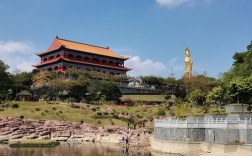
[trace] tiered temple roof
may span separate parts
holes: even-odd
[[[124,61],[129,58],[121,56],[111,50],[107,47],[103,47],[72,41],[56,37],[55,39],[47,51],[35,54],[41,58],[41,63],[33,66],[39,69],[49,69],[56,72],[63,71],[66,69],[66,66],[70,66],[77,65],[83,67],[96,67],[102,69],[108,69],[115,70],[110,73],[121,73],[119,71],[125,71],[124,72],[131,70],[131,69],[124,67]]]

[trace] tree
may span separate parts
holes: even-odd
[[[141,76],[140,79],[141,79],[143,84],[149,87],[154,86],[156,87],[154,88],[162,88],[160,87],[164,86],[165,82],[164,78],[156,76]]]
[[[129,77],[129,81],[133,83],[133,86],[136,86],[136,84],[140,84],[141,81],[139,77]]]
[[[190,93],[188,98],[190,101],[191,102],[196,105],[203,105],[206,100],[206,93],[202,92],[204,91],[198,90],[196,90]]]
[[[247,77],[251,76],[252,70],[252,43],[247,47],[248,51],[244,52],[236,52],[233,56],[234,62],[231,69],[228,71],[222,74],[222,80],[225,85],[228,85],[230,82],[238,77]]]
[[[248,101],[252,94],[252,76],[248,77],[239,77],[235,79],[232,80],[229,84],[227,88],[229,94],[231,98],[236,99],[238,104],[239,103],[241,102],[243,105],[243,103]]]
[[[9,72],[7,72],[7,70],[9,67],[8,65],[4,64],[4,62],[0,60],[0,101],[4,99],[8,93],[9,88],[10,90],[11,84],[11,76]]]
[[[112,100],[116,101],[119,100],[119,99],[122,95],[117,85],[114,81],[103,81],[101,93],[103,95],[106,97],[106,100]]]
[[[185,78],[182,78],[183,83],[185,86],[187,90],[187,93],[191,93],[189,92],[196,90],[200,90],[206,93],[210,91],[213,87],[217,86],[221,83],[219,81],[214,78],[206,76],[206,74],[199,74],[197,75],[193,75],[190,79],[183,77]]]
[[[18,92],[22,90],[29,90],[32,84],[32,78],[33,74],[30,72],[19,72],[15,74],[12,77],[13,83],[13,87],[14,87],[16,88],[12,88],[16,90],[16,92]]]
[[[207,101],[211,103],[217,103],[215,104],[219,103],[219,104],[223,101],[224,97],[224,91],[221,86],[217,86],[219,87],[215,87],[210,91],[208,92],[207,97]]]
[[[81,101],[84,97],[87,92],[87,83],[88,83],[86,78],[81,76],[77,78],[79,79],[73,80],[65,79],[61,78],[55,79],[53,85],[52,83],[53,90],[52,94],[55,96],[58,96],[58,93],[66,93],[68,94],[63,96],[76,99],[76,101]]]

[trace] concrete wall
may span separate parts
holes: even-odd
[[[238,112],[247,111],[248,105],[244,104],[243,107],[241,105],[237,105],[237,106],[235,105],[231,106],[233,105],[227,106],[225,108],[227,113],[236,112]]]
[[[211,128],[213,129],[205,128],[177,128],[155,127],[154,130],[154,139],[160,140],[171,141],[176,141],[197,142],[204,141],[209,143],[228,144],[252,144],[252,129],[251,129],[244,127],[236,127],[232,129],[232,126],[229,126],[228,129],[223,129],[223,127],[219,128]],[[238,121],[238,119],[242,120],[244,120],[240,122],[245,122],[244,119],[250,120],[251,117],[252,119],[252,114],[230,114],[226,115],[217,115],[195,116],[190,116],[186,118],[188,122],[192,121],[194,122],[198,120],[199,121],[211,119],[227,119],[232,122],[232,120],[234,121]]]
[[[156,150],[163,152],[172,153],[177,153],[185,155],[189,155],[193,156],[197,155],[222,156],[248,156],[252,155],[252,147],[250,146],[231,145],[211,144],[202,142],[200,143],[194,143],[180,142],[164,141],[153,139],[151,139],[151,147]]]
[[[248,130],[230,129],[199,129],[201,128],[195,129],[191,128],[185,129],[187,128],[169,128],[158,127],[154,128],[154,139],[158,140],[169,141],[174,141],[195,142],[205,142],[221,144],[248,144],[252,144],[252,130],[246,129]]]
[[[239,131],[239,138],[241,143],[248,144],[252,144],[252,129],[243,129]]]
[[[174,141],[188,141],[193,142],[204,141],[205,139],[205,129],[197,129],[187,128],[189,129],[183,128],[164,128],[158,127],[154,129],[154,138],[159,140]]]

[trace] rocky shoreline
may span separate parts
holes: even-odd
[[[6,143],[18,141],[21,139],[49,139],[54,141],[67,142],[75,142],[79,143],[86,142],[106,142],[110,143],[123,144],[122,138],[124,135],[128,135],[130,139],[130,145],[134,146],[138,146],[138,138],[137,134],[140,134],[140,142],[139,146],[149,146],[150,144],[149,137],[150,139],[150,134],[144,134],[142,128],[132,130],[128,131],[125,127],[113,126],[95,127],[94,125],[85,123],[69,122],[64,121],[46,120],[24,119],[9,117],[0,117],[0,143]]]

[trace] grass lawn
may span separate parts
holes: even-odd
[[[126,113],[134,115],[138,115],[142,117],[150,117],[155,115],[159,108],[154,106],[152,107],[141,106],[129,107],[124,106],[106,105],[100,105],[78,104],[81,108],[71,108],[69,105],[61,103],[59,104],[49,104],[45,102],[21,102],[14,101],[3,104],[0,104],[0,108],[4,108],[0,112],[0,116],[9,117],[15,117],[19,118],[20,116],[24,116],[24,118],[37,119],[60,120],[64,121],[83,122],[101,126],[104,125],[113,125],[111,124],[127,127],[127,122],[118,119],[114,119],[111,114],[108,115],[103,118],[94,118],[100,110],[106,110],[108,109],[113,110],[114,113],[118,114],[122,113]],[[19,107],[14,109],[12,108],[13,104],[18,104]],[[2,106],[7,105],[8,103],[8,108]],[[92,108],[94,108],[98,111],[93,111]]]
[[[138,101],[153,102],[161,102],[165,101],[165,95],[123,95],[121,98],[122,102],[123,101],[126,99],[131,99],[133,101]]]

